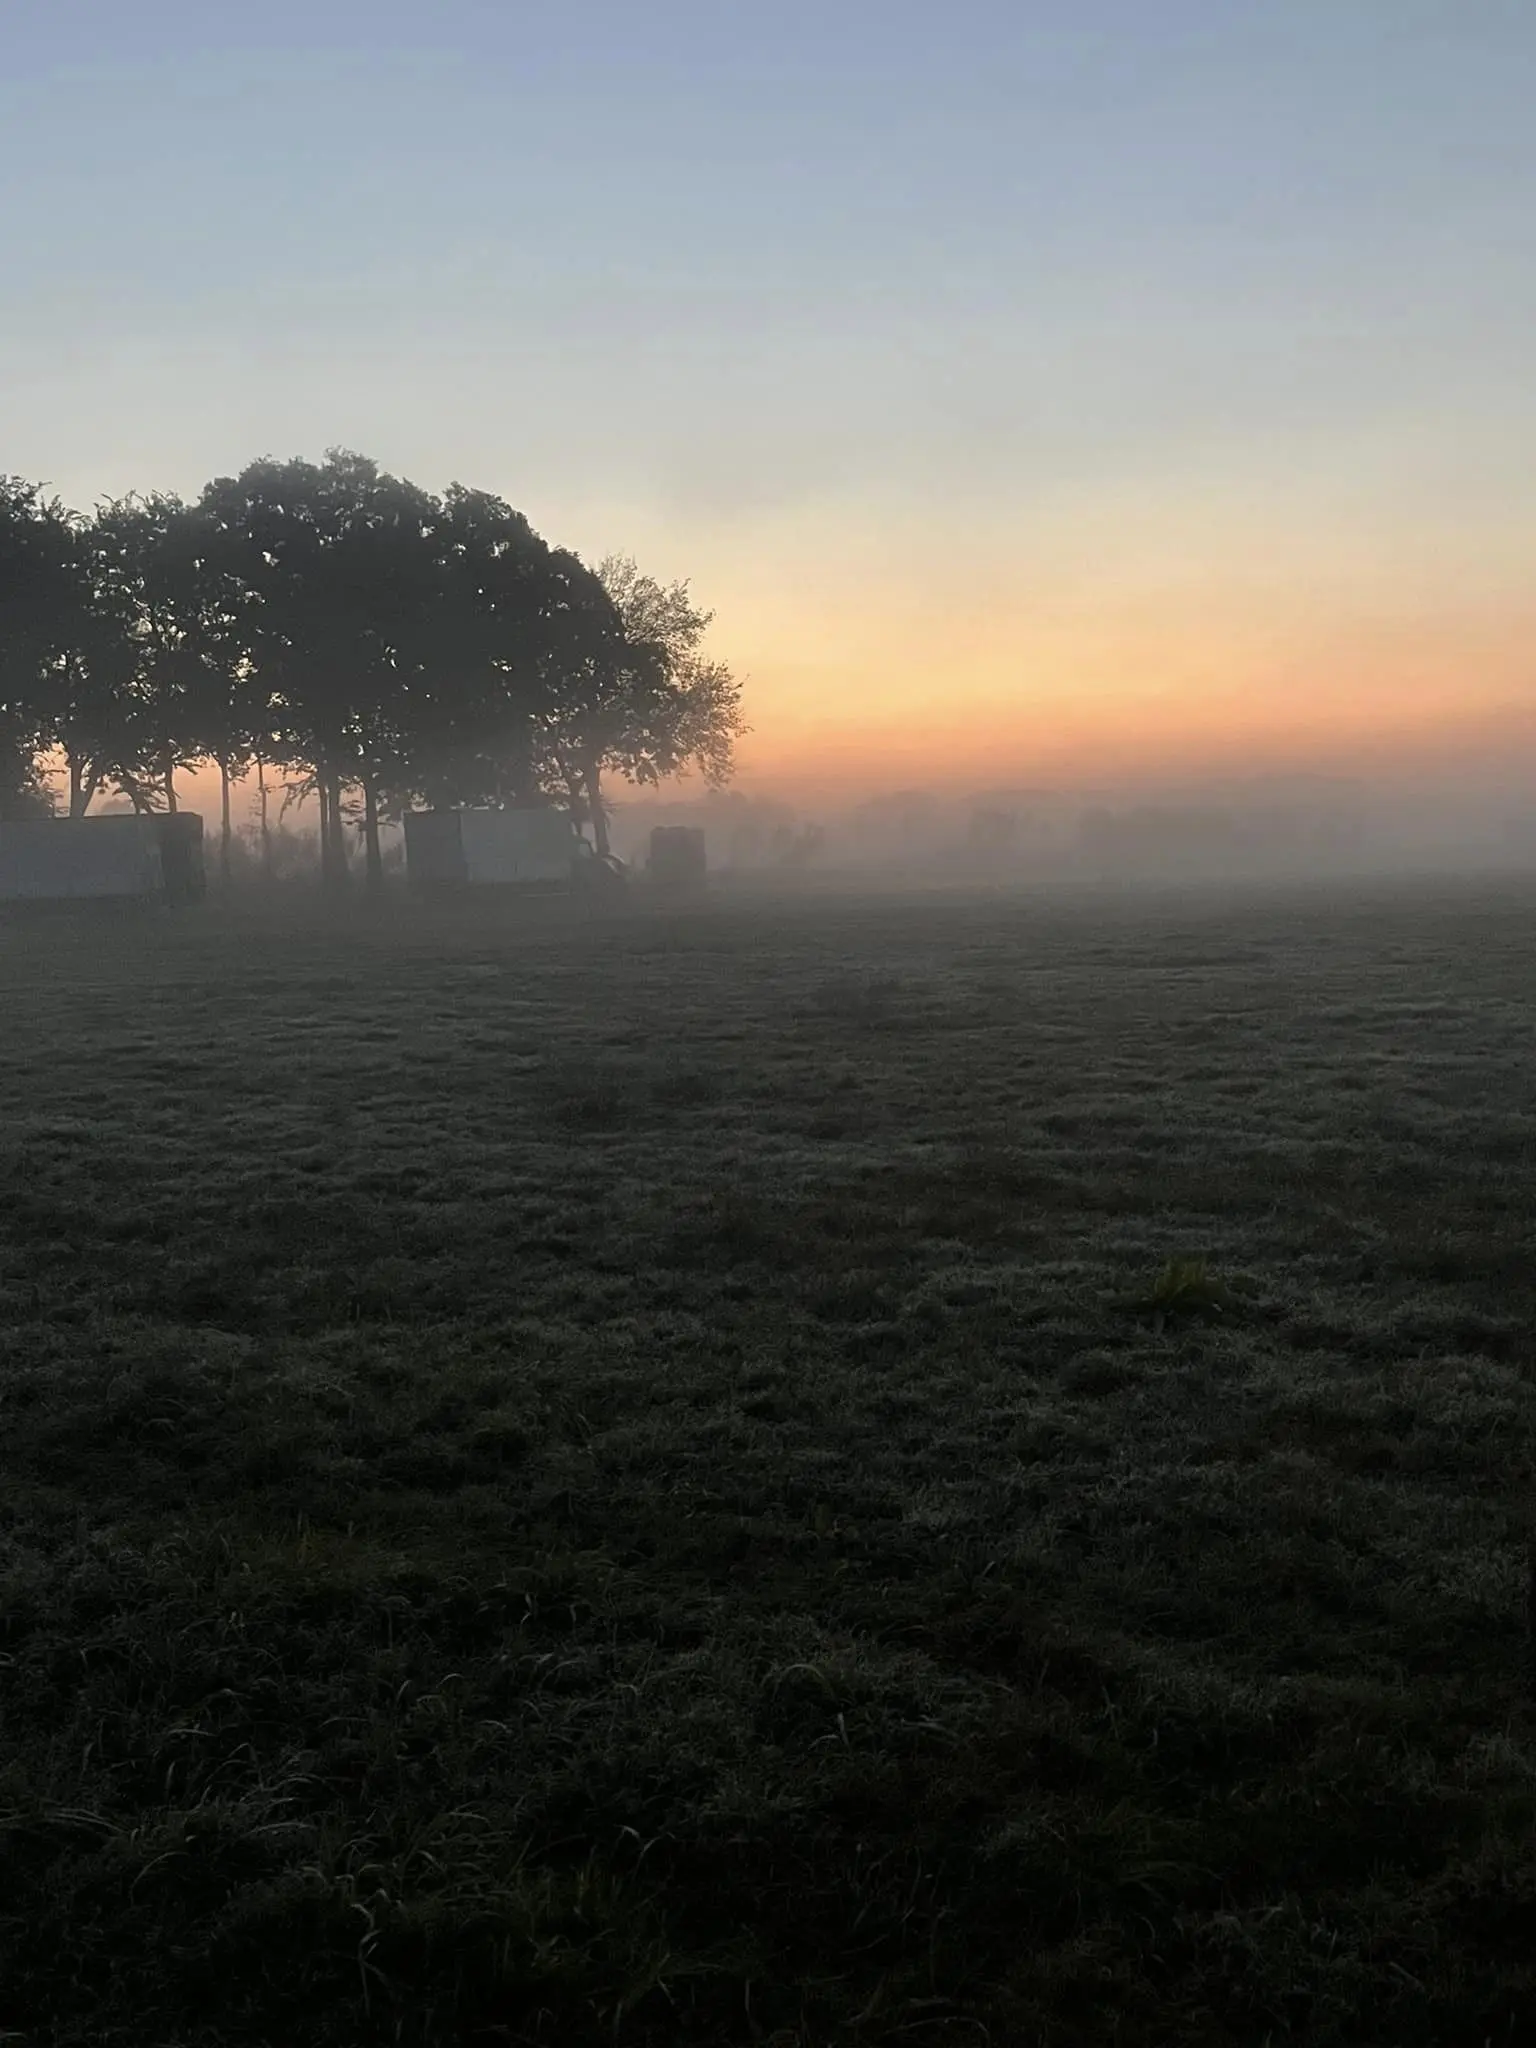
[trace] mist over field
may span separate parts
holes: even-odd
[[[1341,776],[1265,775],[1073,790],[1018,787],[901,790],[852,800],[824,790],[797,800],[729,793],[711,800],[627,801],[615,812],[615,844],[640,856],[654,823],[703,823],[715,858],[726,873],[854,874],[867,884],[904,883],[926,876],[1045,888],[1063,884],[1127,886],[1143,881],[1193,883],[1536,871],[1536,779],[1507,769],[1481,782],[1468,775],[1425,783],[1374,784]]]
[[[643,867],[654,827],[692,823],[705,830],[710,862],[721,878],[847,881],[899,888],[921,878],[1032,888],[1223,883],[1536,872],[1536,764],[1509,748],[1491,758],[1462,759],[1428,771],[1397,763],[1376,774],[1247,771],[1195,780],[1146,776],[1098,786],[971,785],[962,780],[888,789],[840,788],[821,777],[764,779],[746,775],[731,789],[710,793],[682,783],[663,791],[625,790],[613,800],[612,842],[623,858]],[[181,794],[184,805],[217,814],[217,784],[193,774]],[[314,806],[298,803],[282,814],[300,845],[312,845]],[[236,810],[248,842],[254,833],[255,796],[242,784]]]

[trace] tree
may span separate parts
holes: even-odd
[[[96,612],[117,622],[132,651],[133,662],[120,705],[122,731],[145,804],[162,802],[170,813],[177,811],[176,769],[195,765],[207,753],[198,725],[197,687],[203,655],[203,630],[188,507],[174,495],[156,493],[130,496],[100,505],[84,534],[91,562]]]
[[[52,816],[52,799],[37,767],[23,758],[21,753],[0,740],[0,823]]]
[[[655,666],[650,649],[629,647],[617,609],[598,577],[569,551],[551,549],[522,514],[494,495],[454,484],[442,501],[437,539],[442,586],[431,619],[432,643],[410,697],[411,715],[398,801],[498,805],[561,797],[579,817],[593,818],[601,847],[607,845],[600,789],[604,732],[633,722],[640,677]]]
[[[710,788],[724,786],[734,771],[734,745],[747,729],[741,711],[741,686],[726,663],[705,658],[699,649],[714,616],[694,605],[686,580],[666,586],[640,572],[631,558],[610,556],[599,567],[598,575],[615,603],[629,643],[654,650],[663,667],[665,686],[660,703],[649,706],[649,722],[638,724],[627,740],[633,752],[631,780],[647,781],[697,768]]]
[[[219,874],[226,889],[233,878],[232,784],[256,762],[271,743],[272,703],[248,654],[242,632],[245,591],[222,554],[214,528],[201,507],[163,500],[164,522],[159,533],[151,591],[165,633],[169,628],[164,677],[156,697],[182,759],[212,761],[219,771],[221,791]]]
[[[600,852],[608,846],[602,775],[610,770],[637,784],[650,785],[697,768],[711,788],[725,784],[732,772],[735,740],[744,732],[740,686],[726,664],[705,659],[698,649],[713,616],[694,606],[686,582],[666,586],[641,573],[629,557],[608,557],[593,574],[572,558],[573,629],[563,653],[565,665],[544,732],[546,771],[552,783],[590,818]]]
[[[236,630],[255,683],[271,710],[273,753],[320,803],[322,872],[332,888],[346,878],[342,799],[351,789],[361,792],[368,879],[376,887],[383,877],[379,830],[382,795],[398,779],[410,732],[410,692],[421,689],[436,595],[441,587],[434,541],[439,508],[426,492],[387,474],[363,456],[333,449],[322,465],[264,460],[208,486],[200,501],[216,565],[240,587]]]
[[[30,815],[48,803],[38,764],[41,747],[41,683],[46,660],[48,611],[58,592],[50,583],[50,562],[43,524],[45,507],[39,487],[16,477],[0,477],[0,820]]]
[[[739,687],[729,669],[699,652],[709,621],[681,582],[664,587],[620,557],[593,571],[571,552],[551,548],[503,498],[456,484],[440,499],[358,455],[333,449],[321,463],[264,459],[208,484],[194,505],[162,492],[111,500],[85,521],[24,481],[0,479],[0,804],[34,803],[40,759],[62,757],[71,816],[82,815],[102,789],[120,786],[138,808],[176,807],[178,769],[212,759],[222,776],[221,864],[229,874],[232,781],[254,763],[264,800],[270,767],[293,795],[319,799],[322,872],[332,886],[347,874],[343,817],[359,822],[370,885],[382,882],[381,823],[413,803],[496,804],[558,798],[591,823],[600,850],[607,851],[604,775],[646,784],[698,768],[712,786],[727,780],[741,723]]]
[[[607,818],[600,777],[622,735],[636,722],[638,701],[658,675],[649,653],[629,646],[618,611],[597,575],[568,551],[558,551],[551,557],[548,588],[542,614],[538,663],[540,709],[534,728],[534,763],[541,790],[564,801],[576,817],[591,823],[599,853],[608,854]]]
[[[148,805],[142,782],[141,733],[135,717],[134,681],[136,654],[130,618],[109,578],[103,574],[103,537],[94,525],[38,491],[30,495],[24,599],[19,609],[30,623],[21,635],[31,703],[24,719],[32,741],[40,751],[62,754],[66,771],[69,816],[82,816],[103,786],[120,786],[140,809]]]
[[[496,495],[453,484],[438,507],[433,543],[438,583],[432,603],[416,614],[429,643],[415,652],[398,773],[390,798],[395,810],[410,804],[525,804],[537,793],[533,735],[543,704],[548,617],[560,608],[560,577],[550,550],[524,517]]]

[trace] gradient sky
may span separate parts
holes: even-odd
[[[503,491],[549,536],[594,558],[619,548],[716,608],[715,648],[749,676],[748,785],[1077,779],[1211,763],[1389,765],[1536,709],[1536,7],[1531,0],[607,0],[270,0],[13,0],[0,11],[0,468],[47,479],[76,504],[139,485],[195,489],[253,456],[353,446],[435,488],[455,478]]]

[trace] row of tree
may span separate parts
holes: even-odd
[[[177,771],[212,762],[223,780],[222,862],[229,869],[231,783],[253,773],[261,791],[317,800],[322,871],[329,883],[346,877],[346,823],[360,826],[370,883],[382,879],[380,824],[415,806],[562,802],[587,824],[606,853],[605,777],[650,784],[695,768],[713,785],[727,781],[742,723],[739,685],[727,666],[700,652],[708,620],[683,583],[665,587],[620,557],[590,569],[573,553],[549,546],[501,497],[455,485],[439,497],[348,451],[332,451],[322,463],[260,461],[208,484],[195,501],[158,493],[104,503],[84,518],[23,479],[0,477],[0,817],[52,809],[55,772],[75,817],[109,791],[141,809],[175,808]]]

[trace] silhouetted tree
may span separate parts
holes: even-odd
[[[51,583],[43,499],[39,487],[17,477],[0,476],[0,819],[31,815],[48,802],[38,763],[42,742],[41,686],[49,643],[50,609],[60,601],[59,585]]]
[[[346,878],[342,799],[353,789],[361,794],[368,877],[375,885],[383,878],[379,829],[381,795],[397,781],[409,743],[412,690],[420,690],[439,578],[433,537],[439,509],[427,493],[382,471],[368,458],[333,449],[322,464],[263,461],[209,485],[200,502],[220,567],[239,587],[237,638],[271,714],[271,755],[295,773],[299,788],[312,789],[320,804],[322,870],[330,887]]]
[[[82,816],[103,787],[120,787],[138,810],[151,808],[145,759],[147,731],[136,690],[139,656],[132,609],[107,567],[113,543],[106,529],[49,500],[38,505],[38,570],[46,595],[36,699],[36,732],[41,749],[62,755],[66,772],[68,815]]]
[[[178,497],[157,493],[143,497],[129,496],[99,506],[84,535],[90,558],[97,610],[117,620],[133,654],[122,707],[123,725],[136,779],[155,793],[143,797],[176,812],[175,771],[201,761],[206,750],[196,729],[196,679],[200,656],[200,618],[188,531],[189,511]]]
[[[418,666],[394,801],[398,807],[414,801],[446,805],[527,803],[537,795],[533,733],[546,705],[552,625],[565,600],[557,559],[524,517],[496,496],[454,484],[438,507],[434,543],[439,582],[434,605],[421,616],[431,638]]]
[[[609,844],[601,777],[617,745],[637,714],[643,674],[660,676],[658,666],[649,652],[630,648],[620,615],[597,574],[568,551],[556,551],[550,561],[550,593],[541,620],[539,713],[533,732],[533,761],[540,789],[566,803],[575,816],[591,824],[599,853],[608,854]]]
[[[249,656],[242,633],[247,593],[203,508],[160,494],[115,506],[140,617],[142,714],[151,728],[156,755],[165,766],[168,807],[175,809],[173,766],[212,761],[221,776],[219,870],[226,887],[230,883],[233,848],[232,786],[270,739],[272,702]]]
[[[699,647],[713,617],[694,604],[686,581],[665,586],[641,572],[629,557],[608,556],[596,574],[617,615],[623,642],[617,652],[608,649],[562,706],[560,724],[564,752],[577,754],[595,823],[603,817],[600,775],[609,770],[636,784],[650,785],[697,768],[711,788],[723,785],[733,772],[735,742],[744,732],[740,685],[725,662],[704,659]]]
[[[551,548],[504,499],[456,484],[440,499],[351,452],[331,450],[323,462],[261,460],[208,485],[194,505],[164,492],[122,497],[83,520],[24,481],[0,479],[0,805],[36,802],[38,761],[52,753],[65,764],[70,815],[82,815],[102,789],[120,787],[138,808],[175,807],[177,770],[211,759],[222,777],[221,866],[230,873],[232,781],[254,764],[265,797],[270,769],[293,795],[318,798],[322,872],[332,886],[347,873],[343,816],[359,821],[370,885],[382,881],[381,822],[415,803],[506,804],[558,796],[591,825],[606,852],[605,774],[644,784],[697,767],[712,785],[726,780],[741,723],[739,687],[728,669],[698,651],[708,621],[682,583],[664,587],[619,557],[594,572],[571,552]]]

